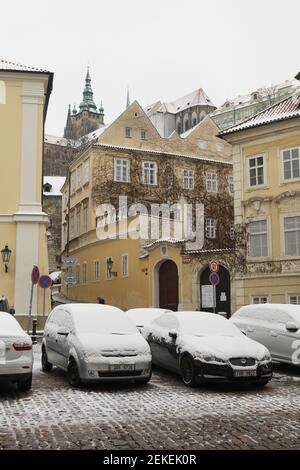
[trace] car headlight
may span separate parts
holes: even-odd
[[[201,359],[206,362],[215,362],[225,364],[227,361],[223,359],[213,355],[202,355],[199,353],[198,353]]]

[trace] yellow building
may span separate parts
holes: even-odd
[[[0,60],[0,156],[2,172],[0,191],[0,245],[1,251],[7,245],[11,255],[7,268],[3,265],[0,270],[0,295],[7,297],[10,306],[14,307],[17,317],[23,325],[27,327],[31,282],[31,272],[34,265],[38,265],[42,274],[48,274],[48,263],[46,235],[47,216],[42,210],[41,200],[42,194],[42,166],[44,123],[46,115],[48,102],[52,87],[53,73]],[[43,294],[41,289],[35,288],[32,309],[33,316],[42,312]],[[47,293],[46,302],[46,311],[49,311],[49,293]]]
[[[101,298],[108,304],[112,304],[124,309],[132,307],[162,306],[174,309],[198,309],[202,306],[201,284],[207,284],[209,260],[216,259],[221,263],[223,277],[218,298],[218,309],[230,313],[230,279],[234,264],[234,245],[232,240],[233,198],[231,146],[216,136],[219,130],[209,117],[187,132],[179,136],[176,131],[168,138],[162,137],[138,103],[134,102],[118,119],[103,131],[101,135],[73,162],[70,168],[70,177],[63,189],[63,254],[76,259],[77,264],[73,269],[78,279],[75,286],[64,286],[63,292],[67,298],[75,301],[94,302]],[[197,203],[204,203],[204,244],[196,246],[180,233],[183,223],[184,206],[189,203],[195,210]],[[154,234],[147,229],[146,236],[140,236],[142,231],[141,225],[153,205],[162,203],[178,204],[171,214],[170,232],[166,231],[167,217],[151,214],[151,222],[157,219],[159,226],[158,233]],[[143,204],[143,209],[139,208],[139,214],[128,212],[132,204]],[[70,181],[70,223],[68,232],[68,191]],[[127,199],[127,207],[119,206],[119,196]],[[104,208],[103,204],[109,204],[114,208],[112,214]],[[117,230],[117,237],[113,237],[113,230]],[[102,226],[102,236],[98,231]]]
[[[221,136],[232,144],[235,186],[234,203],[235,222],[239,238],[237,245],[239,263],[235,277],[236,291],[236,309],[244,304],[265,302],[276,303],[300,303],[300,95],[296,94],[267,109],[241,124],[222,132]]]

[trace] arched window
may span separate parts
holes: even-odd
[[[192,113],[192,127],[194,127],[197,123],[197,115],[195,111]]]
[[[186,120],[185,121],[184,128],[186,132],[189,128],[189,123],[188,119]]]
[[[177,124],[177,130],[178,134],[181,134],[182,131],[181,124],[179,121]]]
[[[193,122],[192,125],[193,127],[196,126],[197,122],[197,119],[195,118],[193,118]]]
[[[0,104],[6,104],[6,88],[5,83],[4,81],[0,81]]]

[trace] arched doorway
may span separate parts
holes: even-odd
[[[178,298],[178,271],[176,263],[171,260],[166,260],[160,265],[159,270],[159,307],[172,310],[177,312],[179,299]]]
[[[231,314],[231,307],[230,284],[230,275],[228,270],[224,266],[220,265],[219,269],[218,274],[220,278],[220,283],[216,287],[215,294],[215,312],[226,312],[228,319]],[[203,306],[204,300],[202,294],[202,286],[211,285],[209,280],[209,276],[211,272],[208,266],[202,272],[200,278],[200,295],[201,301],[200,306],[200,310],[203,311],[214,312],[214,307],[209,307]]]

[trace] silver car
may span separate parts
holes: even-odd
[[[280,362],[289,363],[300,366],[300,306],[287,304],[255,304],[242,307],[229,319],[248,336],[266,346],[270,352],[273,360]]]
[[[122,310],[112,306],[96,304],[66,304],[54,308],[46,322],[42,344],[42,370],[49,373],[54,365],[66,371],[69,383],[73,386],[79,386],[81,382],[97,382],[117,380],[132,380],[142,383],[148,382],[151,377],[151,354],[149,346],[135,326]]]

